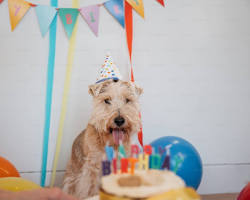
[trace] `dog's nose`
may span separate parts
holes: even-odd
[[[114,121],[116,125],[120,127],[121,126],[124,124],[125,120],[123,117],[119,116],[115,118]]]

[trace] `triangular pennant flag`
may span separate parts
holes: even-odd
[[[106,2],[105,1],[104,5],[107,10],[112,14],[110,15],[113,15],[122,26],[124,29],[124,9],[123,0],[111,0]]]
[[[4,0],[0,0],[0,5],[3,1]]]
[[[84,7],[80,9],[80,12],[83,17],[86,21],[89,26],[96,36],[98,35],[99,16],[99,7],[98,5],[94,5],[92,6]]]
[[[126,0],[136,11],[136,12],[144,18],[144,11],[143,0]]]
[[[161,5],[165,7],[165,3],[164,0],[157,0]]]
[[[59,12],[59,15],[63,24],[68,37],[69,39],[71,36],[76,22],[79,12],[79,10],[74,8],[60,8],[58,12]]]
[[[38,21],[40,26],[40,30],[42,34],[42,36],[45,36],[50,26],[50,25],[54,18],[57,13],[57,11],[55,7],[48,6],[44,5],[37,5],[35,8],[36,13],[38,18]]]
[[[12,31],[14,30],[16,26],[20,21],[29,9],[30,8],[30,4],[27,2],[23,0],[8,0],[9,13],[11,25],[11,29]]]

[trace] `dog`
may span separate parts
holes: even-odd
[[[101,164],[102,159],[105,154],[105,145],[112,146],[116,151],[118,148],[120,140],[124,146],[127,156],[130,150],[129,148],[132,135],[138,132],[141,126],[141,120],[139,116],[140,111],[138,98],[142,94],[143,90],[132,82],[127,82],[122,80],[110,79],[89,86],[89,92],[93,97],[93,111],[87,126],[86,129],[79,134],[73,142],[71,156],[67,166],[63,181],[63,191],[76,197],[81,200],[93,196],[97,194],[99,189],[101,174],[102,173]]]

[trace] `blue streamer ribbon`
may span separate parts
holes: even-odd
[[[52,95],[53,89],[54,69],[55,58],[56,38],[57,17],[57,15],[56,15],[52,22],[50,27],[49,44],[49,50],[48,65],[47,78],[46,95],[45,116],[44,132],[43,143],[42,167],[41,177],[41,181],[40,184],[43,188],[45,185],[46,178],[47,162],[49,136],[50,129],[51,113]],[[57,7],[58,5],[58,0],[51,0],[51,6]]]

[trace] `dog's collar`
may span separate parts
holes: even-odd
[[[108,77],[110,78],[105,78],[97,81],[96,83],[99,83],[107,80],[112,79],[115,81],[118,81],[120,79],[117,77]]]

